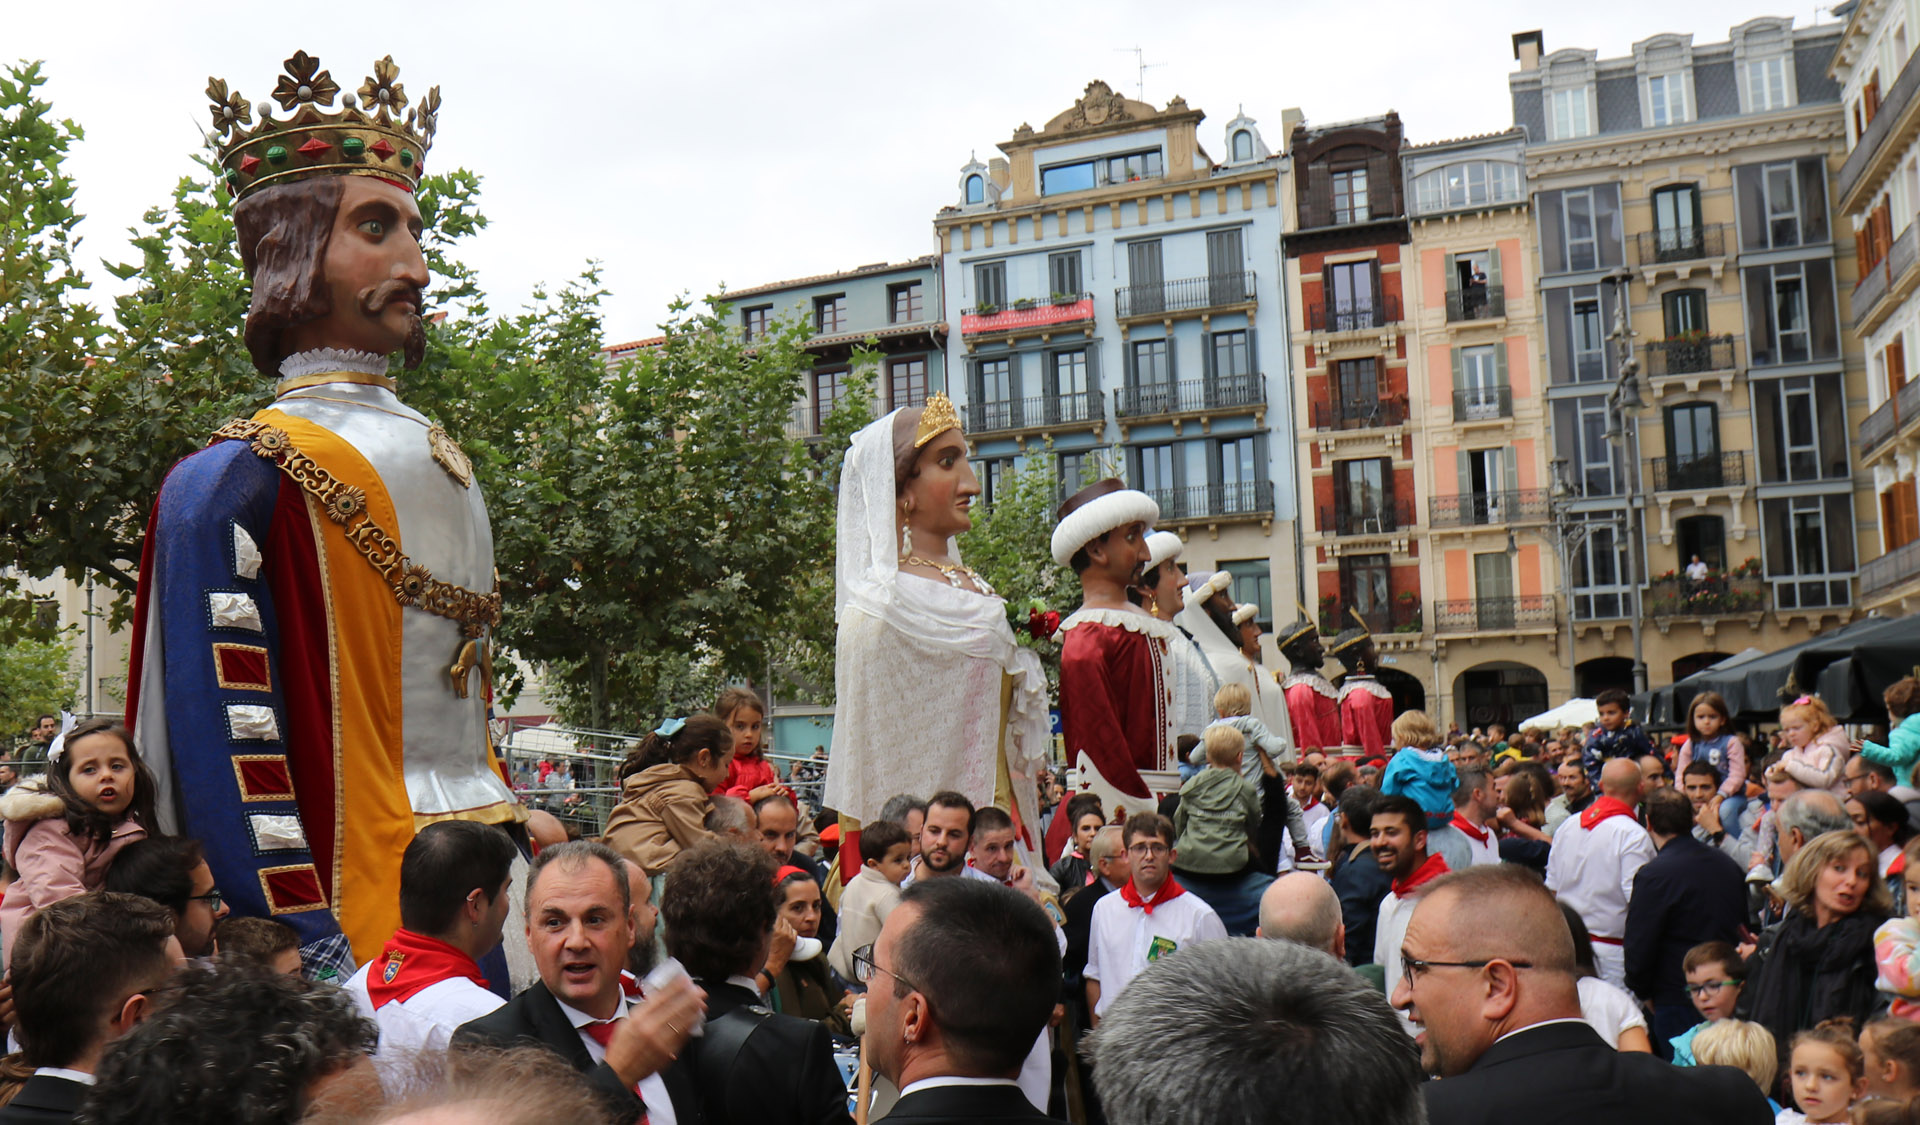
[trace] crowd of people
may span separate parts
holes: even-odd
[[[1441,732],[1418,710],[1396,716],[1389,757],[1358,761],[1312,749],[1278,762],[1241,689],[1223,688],[1178,789],[1153,808],[1112,811],[1053,771],[1042,777],[1037,826],[950,791],[897,797],[859,830],[797,797],[764,757],[764,706],[744,689],[647,734],[620,768],[621,799],[600,840],[577,840],[537,817],[522,832],[455,818],[426,825],[404,849],[397,930],[377,955],[340,980],[303,965],[294,931],[275,919],[230,917],[197,841],[156,831],[153,780],[127,731],[103,719],[43,739],[47,769],[0,795],[8,885],[0,903],[1,1011],[17,1051],[0,1061],[0,1122],[601,1121],[662,1123],[1047,1120],[1146,1123],[1296,1120],[1483,1122],[1536,1113],[1549,1097],[1567,1121],[1920,1122],[1920,968],[1920,790],[1920,683],[1904,679],[1886,694],[1897,724],[1886,743],[1849,740],[1817,698],[1782,708],[1782,745],[1743,738],[1717,695],[1693,699],[1684,737],[1655,743],[1609,692],[1590,730]],[[504,945],[525,948],[525,987],[491,969]],[[1067,844],[1054,856],[1037,843],[1063,817]],[[1287,799],[1264,802],[1257,782],[1277,777]]]

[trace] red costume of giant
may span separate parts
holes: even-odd
[[[1300,753],[1313,748],[1330,749],[1344,744],[1338,692],[1328,680],[1317,672],[1293,672],[1282,683],[1293,732],[1295,746]]]
[[[1060,694],[1064,744],[1069,763],[1084,753],[1105,781],[1124,794],[1151,802],[1151,790],[1138,771],[1172,769],[1171,691],[1165,660],[1174,627],[1139,610],[1081,609],[1062,623]]]
[[[1390,729],[1393,717],[1393,702],[1390,692],[1370,675],[1354,674],[1348,677],[1340,690],[1339,711],[1343,743],[1362,747],[1367,758],[1384,757],[1390,744]]]

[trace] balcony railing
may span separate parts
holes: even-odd
[[[1477,598],[1436,602],[1434,606],[1434,628],[1436,633],[1501,631],[1555,625],[1557,616],[1555,598],[1551,595]]]
[[[1696,338],[1678,338],[1650,343],[1644,346],[1648,374],[1654,377],[1731,370],[1735,367],[1734,337],[1729,334]]]
[[[1872,121],[1863,129],[1858,142],[1844,163],[1838,178],[1838,186],[1834,198],[1836,207],[1841,207],[1875,160],[1883,155],[1880,151],[1920,88],[1920,53],[1908,58],[1900,72],[1884,95]]]
[[[1337,505],[1320,507],[1318,527],[1323,533],[1328,532],[1338,536],[1388,534],[1399,530],[1412,528],[1415,524],[1414,506],[1408,500],[1384,502],[1376,507]]]
[[[1200,310],[1248,303],[1256,300],[1256,276],[1253,270],[1171,281],[1130,285],[1116,289],[1116,316],[1123,318]]]
[[[1920,540],[1915,540],[1896,548],[1865,564],[1859,571],[1860,589],[1863,597],[1897,585],[1920,574]]]
[[[1199,520],[1225,516],[1243,516],[1270,513],[1274,510],[1274,495],[1272,481],[1262,480],[1224,484],[1164,489],[1142,488],[1160,507],[1160,521]]]
[[[1436,528],[1501,525],[1516,522],[1532,522],[1546,519],[1550,512],[1550,494],[1548,489],[1530,489],[1431,497],[1429,501],[1429,527]]]
[[[1020,299],[1003,306],[982,303],[961,315],[962,336],[970,335],[1027,330],[1092,321],[1095,315],[1091,293],[1060,294],[1048,299]]]
[[[1911,379],[1900,388],[1895,397],[1897,414],[1902,425],[1920,417],[1920,379]]]
[[[1642,232],[1637,237],[1638,263],[1643,266],[1723,256],[1724,252],[1726,225],[1717,223]]]
[[[1499,318],[1506,316],[1506,301],[1504,288],[1481,286],[1449,291],[1446,295],[1446,321],[1450,323]]]
[[[1264,375],[1251,374],[1185,382],[1128,384],[1119,390],[1116,411],[1119,416],[1133,418],[1217,410],[1248,408],[1264,405],[1267,396]]]
[[[1745,453],[1726,452],[1685,458],[1652,458],[1653,487],[1655,491],[1683,491],[1746,485]]]
[[[1896,398],[1890,398],[1868,415],[1862,426],[1861,433],[1862,453],[1870,452],[1890,439],[1898,428],[1899,418]]]
[[[1373,400],[1353,403],[1314,403],[1312,407],[1312,419],[1315,430],[1323,431],[1343,431],[1404,425],[1406,412],[1404,403],[1392,400]]]
[[[1646,611],[1655,617],[1716,617],[1762,612],[1768,607],[1768,595],[1765,581],[1758,577],[1747,577],[1718,573],[1697,581],[1681,576],[1656,579],[1649,584]]]
[[[1387,324],[1401,320],[1400,302],[1397,296],[1382,293],[1367,300],[1320,302],[1309,305],[1307,309],[1307,326],[1310,331],[1323,332],[1341,332],[1380,328]]]
[[[1098,391],[1082,391],[1014,400],[969,402],[966,407],[966,430],[974,434],[1048,426],[1090,425],[1104,418],[1102,397]]]
[[[1453,392],[1453,415],[1455,423],[1511,418],[1513,409],[1512,392],[1510,386],[1497,386],[1464,389]]]
[[[812,403],[799,403],[792,406],[786,428],[786,433],[789,438],[805,438],[820,435],[819,413]]]
[[[1423,616],[1417,598],[1403,600],[1397,597],[1386,605],[1367,610],[1352,611],[1348,606],[1331,603],[1322,603],[1320,629],[1325,636],[1331,638],[1343,631],[1354,627],[1353,613],[1357,612],[1371,633],[1417,633],[1422,630]]]

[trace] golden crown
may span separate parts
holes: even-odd
[[[919,449],[944,431],[960,428],[961,423],[952,401],[942,392],[936,392],[927,399],[915,433],[914,448]]]
[[[256,188],[326,175],[375,175],[413,191],[424,172],[424,158],[437,128],[440,94],[437,85],[412,109],[390,55],[376,62],[357,94],[344,93],[317,59],[300,50],[287,60],[272,97],[291,118],[274,121],[271,102],[258,103],[259,124],[251,129],[254,111],[239,92],[229,92],[226,81],[210,77],[208,89],[214,128],[209,142],[217,145],[228,191],[236,201]],[[338,96],[343,107],[337,112],[326,112]]]

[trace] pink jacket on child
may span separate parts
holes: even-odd
[[[34,913],[54,903],[101,888],[112,859],[124,845],[146,837],[146,830],[131,815],[122,819],[104,848],[90,839],[73,837],[65,819],[65,807],[60,798],[46,791],[42,782],[30,779],[0,796],[0,817],[5,819],[4,843],[0,843],[0,854],[19,874],[0,902],[0,967],[10,963],[11,947],[25,921]]]

